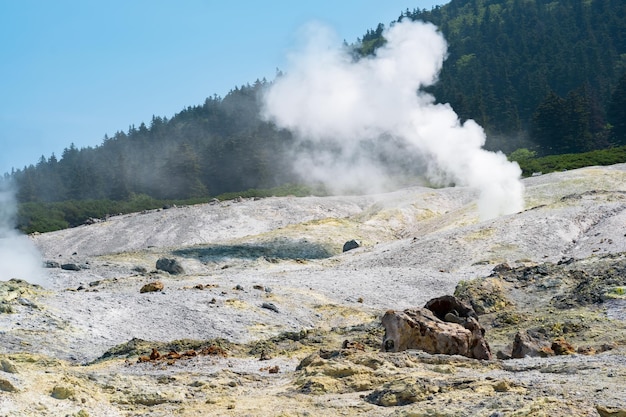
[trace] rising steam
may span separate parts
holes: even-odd
[[[296,166],[301,174],[312,180],[324,182],[338,191],[344,190],[378,191],[389,183],[390,176],[398,175],[400,169],[424,173],[429,180],[443,185],[451,183],[477,188],[480,192],[478,204],[481,218],[485,219],[520,211],[523,207],[523,186],[519,179],[522,172],[518,165],[507,160],[504,154],[482,150],[486,138],[483,129],[471,119],[462,124],[448,104],[435,104],[435,98],[421,89],[435,83],[447,52],[447,43],[433,24],[405,21],[394,25],[383,34],[388,43],[376,51],[376,56],[356,60],[347,48],[326,28],[313,24],[306,29],[304,49],[292,56],[287,73],[277,78],[264,97],[264,117],[293,132],[298,140]]]
[[[6,281],[13,278],[22,279],[32,284],[46,285],[46,281],[41,256],[33,244],[28,237],[18,232],[15,228],[15,223],[17,211],[17,204],[15,198],[15,193],[9,181],[0,179],[0,281]]]

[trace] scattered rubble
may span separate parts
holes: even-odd
[[[0,312],[0,348],[0,410],[8,416],[240,416],[308,415],[384,416],[621,416],[626,408],[626,238],[623,226],[626,222],[626,166],[571,171],[526,179],[526,212],[482,222],[476,217],[475,191],[461,187],[436,189],[417,187],[377,196],[248,199],[113,217],[105,223],[31,236],[49,263],[50,288],[44,289],[19,281],[0,282]],[[183,261],[185,269],[175,277],[147,269],[161,259]],[[167,291],[154,296],[141,295],[137,288],[158,278],[167,285]],[[393,351],[410,340],[423,338],[417,326],[432,337],[425,347]],[[368,248],[339,257],[348,235]],[[64,263],[75,263],[81,270],[60,269]],[[380,348],[391,339],[394,349]],[[383,322],[384,311],[395,308]]]

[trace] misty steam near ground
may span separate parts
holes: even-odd
[[[0,180],[0,281],[6,281],[13,278],[25,280],[32,284],[46,285],[46,279],[42,263],[41,255],[28,237],[18,232],[15,228],[15,223],[17,211],[17,203],[15,197],[15,191],[8,180]]]
[[[422,173],[433,183],[444,185],[451,183],[478,188],[480,192],[478,204],[481,218],[486,219],[523,210],[523,186],[520,180],[521,171],[518,165],[507,160],[504,154],[482,150],[486,138],[483,129],[471,119],[462,124],[449,104],[435,104],[435,98],[421,89],[435,83],[447,52],[447,43],[433,24],[405,21],[394,25],[385,32],[386,44],[377,50],[375,56],[356,60],[349,50],[326,28],[314,24],[306,28],[304,49],[291,56],[288,71],[276,80],[264,96],[264,117],[293,132],[298,140],[294,158],[296,168],[301,175],[313,181],[321,181],[334,190],[382,191],[402,170],[408,174]]]

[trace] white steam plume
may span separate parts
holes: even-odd
[[[15,192],[9,181],[0,179],[0,281],[6,281],[13,278],[22,279],[32,284],[46,285],[46,278],[40,254],[28,237],[18,232],[15,228],[15,223],[17,211],[17,203],[15,199]]]
[[[435,104],[435,98],[421,89],[435,83],[447,52],[447,43],[433,24],[405,21],[394,25],[383,34],[388,43],[376,51],[376,56],[356,60],[328,29],[317,25],[307,27],[305,46],[302,51],[290,57],[290,66],[285,74],[277,78],[264,97],[264,117],[293,132],[299,141],[296,167],[309,179],[326,183],[337,190],[363,188],[363,183],[377,188],[386,184],[385,175],[411,163],[425,172],[429,180],[443,184],[453,182],[458,185],[474,187],[481,191],[478,203],[481,219],[519,212],[523,207],[523,186],[520,180],[521,171],[518,165],[507,160],[504,154],[482,150],[486,138],[483,129],[471,119],[462,124],[448,104]]]

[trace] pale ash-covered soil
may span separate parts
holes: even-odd
[[[80,272],[48,268],[49,284],[43,289],[25,285],[1,292],[14,311],[0,316],[0,416],[37,416],[306,415],[436,416],[597,415],[596,406],[626,408],[626,368],[624,353],[624,302],[616,286],[615,297],[600,305],[583,306],[575,313],[595,324],[564,336],[582,345],[611,341],[611,350],[593,355],[483,362],[414,352],[391,354],[377,352],[382,336],[380,317],[386,310],[420,306],[433,297],[453,293],[458,282],[488,276],[499,263],[522,267],[571,259],[612,260],[605,256],[626,252],[626,165],[582,169],[526,179],[525,212],[479,222],[474,190],[459,188],[434,189],[418,187],[372,196],[248,199],[111,217],[105,222],[31,237],[46,260],[81,265]],[[178,339],[177,351],[219,344],[228,356],[203,355],[179,360],[135,363],[153,347],[165,354]],[[154,270],[157,259],[163,256],[181,261],[186,273],[176,276]],[[411,398],[405,406],[367,400],[383,389],[389,398]],[[489,326],[494,348],[503,348],[509,333]],[[139,293],[144,284],[159,280],[165,285],[162,292]],[[323,355],[297,370],[301,359],[320,350],[337,352]],[[363,247],[342,254],[343,242],[359,239]],[[343,339],[360,341],[363,349],[341,350]],[[68,390],[66,400],[52,397],[54,386]],[[519,327],[546,317],[533,317],[530,307]],[[263,350],[272,358],[258,361]],[[262,306],[270,302],[277,311]],[[532,292],[524,303],[533,303]],[[616,333],[605,337],[594,332]]]

